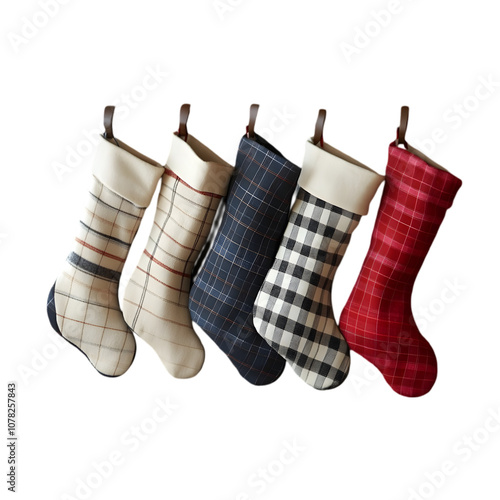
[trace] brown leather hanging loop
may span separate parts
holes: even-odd
[[[259,109],[259,105],[257,104],[252,104],[250,108],[249,124],[248,125],[246,129],[247,133],[247,137],[252,138],[256,137],[255,136],[255,125]]]
[[[405,138],[408,124],[409,116],[409,107],[404,105],[401,109],[400,125],[397,129],[397,135],[395,143],[396,146],[403,144],[407,149],[408,145]]]
[[[313,143],[316,145],[320,144],[322,148],[324,144],[323,137],[323,133],[326,116],[327,113],[325,109],[320,109],[318,114],[317,123],[316,121],[315,131],[313,139]]]
[[[179,128],[177,134],[179,137],[186,141],[187,141],[188,135],[187,127],[187,123],[190,112],[190,104],[184,104],[181,106],[180,113],[180,119]]]
[[[106,106],[104,112],[104,127],[105,131],[104,136],[107,139],[114,139],[113,128],[113,118],[115,110],[115,106]]]

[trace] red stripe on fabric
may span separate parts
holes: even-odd
[[[78,243],[87,248],[99,254],[104,256],[118,261],[124,263],[125,259],[116,256],[101,250],[97,248],[78,238],[75,238]]]
[[[276,192],[272,192],[266,189],[262,186],[243,174],[242,172],[240,175],[251,184],[255,186],[259,189],[263,191],[268,194],[271,194],[277,199],[283,203],[288,204],[289,200],[284,199],[277,196]]]
[[[138,266],[137,269],[138,269],[142,272],[156,281],[161,284],[168,288],[181,293],[189,293],[189,291],[183,290],[172,286],[165,283],[154,276],[147,271]]]
[[[162,229],[162,228],[155,220],[154,224],[162,233],[164,235],[173,241],[178,245],[184,249],[188,250],[192,250],[192,248],[181,244],[179,241],[175,240],[172,236]]]
[[[279,238],[272,238],[263,233],[256,230],[255,229],[239,220],[235,217],[229,212],[227,212],[227,215],[233,219],[234,221],[253,232],[253,233],[258,234],[266,238],[271,241],[276,241],[280,240],[281,242],[281,237]]]
[[[143,253],[147,256],[154,262],[158,265],[171,272],[178,275],[183,276],[181,277],[191,278],[191,274],[183,273],[179,271],[173,269],[167,266],[154,257],[145,249]]]
[[[286,177],[282,176],[268,168],[262,163],[258,161],[254,157],[249,154],[244,152],[240,149],[240,150],[251,162],[256,164],[279,179],[293,186],[297,183],[290,180]],[[290,163],[289,161],[285,159],[286,162]]]
[[[222,196],[217,194],[203,191],[200,191],[194,188],[188,184],[173,172],[170,170],[166,169],[165,174],[170,176],[179,181],[179,182],[197,193],[214,198],[218,199],[222,198]]]

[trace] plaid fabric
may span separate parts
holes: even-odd
[[[369,249],[358,279],[340,319],[340,327],[351,348],[371,362],[380,370],[391,387],[401,395],[413,397],[425,394],[433,387],[437,374],[437,363],[433,349],[417,329],[411,310],[411,294],[416,277],[444,217],[462,183],[452,174],[429,165],[414,154],[391,145],[389,151],[386,182]]]
[[[51,290],[47,306],[50,321],[55,330],[84,353],[99,372],[105,375],[118,376],[125,372],[132,363],[136,348],[134,337],[125,323],[119,306],[117,293],[121,272],[131,244],[137,231],[145,209],[136,206],[103,185],[97,178],[93,176],[93,181],[76,238],[76,246],[68,257],[64,268]]]
[[[301,188],[291,212],[289,222],[272,268],[267,275],[254,305],[254,325],[261,336],[287,360],[297,374],[307,383],[317,389],[331,389],[341,384],[346,377],[350,366],[349,348],[335,321],[331,301],[331,292],[334,275],[344,255],[352,233],[359,223],[361,216],[332,205],[312,195]]]
[[[188,300],[193,266],[206,241],[218,206],[223,196],[217,194],[196,190],[167,167],[163,178],[154,223],[145,249],[125,291],[123,308],[125,320],[133,331],[152,346],[169,372],[177,378],[188,378],[198,373],[204,363],[204,348],[193,329],[188,307]]]
[[[229,189],[220,229],[191,290],[189,306],[193,320],[206,332],[229,358],[244,378],[252,384],[261,385],[273,382],[281,375],[286,362],[256,333],[252,320],[252,310],[255,299],[267,272],[272,265],[287,223],[291,201],[300,171],[298,167],[287,160],[261,137],[254,140],[242,137],[236,163],[236,172]]]

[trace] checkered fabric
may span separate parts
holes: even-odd
[[[411,293],[417,275],[448,209],[461,185],[461,180],[449,173],[428,164],[417,156],[392,144],[389,149],[386,182],[369,249],[358,279],[340,318],[340,328],[351,348],[371,362],[381,371],[386,380],[397,393],[411,397],[423,395],[431,389],[437,377],[437,362],[433,349],[417,329],[411,309]]]
[[[191,290],[189,306],[193,320],[207,333],[227,356],[245,379],[255,385],[269,384],[277,379],[284,369],[285,361],[256,333],[252,320],[253,304],[267,272],[272,265],[287,223],[292,198],[301,169],[288,161],[264,139],[257,136],[253,139],[242,137],[236,163],[236,172],[229,189],[220,229]]]
[[[125,291],[123,307],[125,320],[133,331],[150,345],[157,353],[168,371],[176,378],[188,378],[197,374],[202,367],[204,360],[204,349],[192,326],[188,305],[188,300],[194,264],[207,239],[218,206],[223,195],[196,189],[167,167],[163,178],[153,227],[146,247]],[[224,193],[231,176],[226,175]],[[213,169],[208,171],[207,176],[215,176]]]
[[[139,154],[122,142],[107,140],[101,136],[94,160],[92,183],[75,241],[75,245],[49,294],[47,308],[49,319],[54,330],[85,354],[96,369],[103,375],[116,376],[123,374],[133,362],[136,347],[133,335],[126,324],[119,306],[118,291],[121,272],[145,210],[164,171],[163,167]]]
[[[316,197],[301,188],[291,212],[289,222],[272,268],[268,273],[256,300],[254,308],[254,325],[261,336],[287,360],[297,374],[307,383],[317,389],[329,389],[340,385],[347,375],[350,365],[349,348],[335,321],[331,301],[331,292],[334,275],[344,255],[352,233],[359,223],[361,216],[335,206]]]

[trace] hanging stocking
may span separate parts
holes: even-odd
[[[425,394],[432,388],[437,376],[437,362],[433,349],[417,328],[411,309],[411,296],[414,282],[447,211],[451,206],[462,181],[407,144],[405,138],[408,116],[408,107],[403,107],[397,140],[390,145],[385,186],[369,250],[354,288],[340,318],[340,327],[351,348],[371,362],[379,369],[392,388],[401,395],[413,397]],[[407,150],[399,148],[398,144],[404,144]]]
[[[220,229],[215,238],[213,246],[193,285],[190,295],[190,309],[193,320],[210,336],[228,357],[245,379],[255,385],[269,384],[277,379],[283,371],[285,362],[256,332],[252,320],[252,310],[255,299],[266,274],[273,262],[287,223],[291,201],[300,171],[298,167],[287,160],[265,140],[253,132],[258,106],[252,105],[248,135],[242,138],[236,162],[236,172],[229,189]]]
[[[171,151],[162,181],[154,223],[145,249],[125,291],[123,307],[125,320],[132,330],[154,349],[169,372],[176,378],[188,378],[198,374],[204,362],[204,349],[192,326],[188,303],[193,267],[207,239],[217,208],[227,189],[233,168],[187,132],[186,122],[189,114],[189,104],[181,107],[181,122],[178,133],[173,135]]]
[[[93,181],[78,231],[74,248],[67,259],[65,265],[50,292],[47,307],[50,322],[56,331],[85,354],[96,369],[104,375],[115,376],[123,374],[133,362],[136,347],[134,337],[124,321],[118,302],[118,288],[121,272],[131,244],[139,227],[145,209],[149,204],[159,179],[165,169],[114,138],[112,128],[113,106],[105,109],[105,134],[100,140],[93,167]]]
[[[331,389],[342,383],[349,370],[349,348],[335,321],[331,299],[331,291],[334,275],[341,262],[353,232],[363,215],[368,214],[368,206],[383,178],[375,172],[324,143],[322,133],[326,111],[320,110],[315,137],[306,143],[306,152],[299,184],[300,189],[272,269],[268,273],[255,303],[254,312],[254,324],[260,335],[287,360],[297,374],[307,383],[317,389]]]

